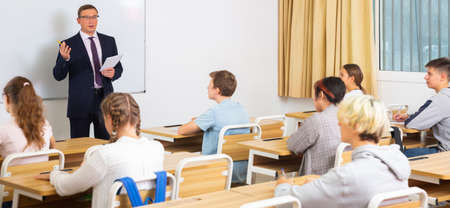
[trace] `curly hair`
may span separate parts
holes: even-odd
[[[4,88],[3,92],[6,97],[8,102],[11,106],[10,112],[15,119],[15,121],[22,130],[27,140],[26,148],[35,143],[40,150],[44,146],[45,142],[44,137],[43,139],[45,121],[42,98],[36,94],[31,81],[24,77],[17,76],[8,82]]]
[[[110,116],[112,121],[111,143],[117,141],[118,138],[117,133],[118,129],[119,129],[128,123],[135,126],[136,130],[136,133],[139,137],[140,133],[140,111],[139,107],[137,103],[131,95],[126,93],[112,93],[103,100],[101,104],[101,109],[104,117]]]

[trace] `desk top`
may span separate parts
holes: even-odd
[[[292,113],[286,113],[285,116],[288,117],[299,119],[306,119],[311,116],[315,113],[317,112],[294,112]]]
[[[262,140],[257,140],[241,142],[237,143],[239,144],[247,147],[247,148],[256,150],[273,154],[281,156],[288,156],[292,153],[288,150],[287,145],[287,137],[282,139],[266,141]]]
[[[450,180],[450,151],[446,151],[448,152],[443,152],[421,156],[418,157],[428,157],[427,159],[423,159],[412,161],[410,161],[411,171],[412,174],[437,178],[444,180]]]
[[[167,137],[177,139],[184,138],[188,138],[192,137],[201,136],[203,135],[203,132],[200,132],[196,134],[186,135],[181,135],[177,133],[179,126],[173,127],[168,127],[161,126],[157,127],[153,127],[144,129],[141,129],[141,132],[154,135]]]
[[[55,143],[55,149],[62,151],[65,155],[70,154],[75,154],[87,152],[85,151],[92,146],[96,145],[100,145],[109,143],[109,141],[107,140],[98,139],[87,137],[83,137],[85,138],[80,138],[68,139],[63,141],[59,141]]]
[[[229,191],[225,190],[196,196],[174,201],[170,201],[163,203],[144,206],[149,208],[162,207],[180,208],[183,207],[190,208],[194,208],[210,207],[213,205],[218,208],[228,208],[239,207],[244,204],[250,202],[267,199],[274,197],[275,181],[270,181],[272,182],[268,182],[233,188]],[[305,180],[305,177],[297,177],[293,180],[295,184],[303,184]]]
[[[404,124],[402,123],[404,122],[391,122],[391,126],[393,126],[398,127],[402,129],[403,133],[419,133],[420,131],[421,130],[414,129],[410,129],[406,128]]]
[[[53,165],[57,164],[57,161],[48,161],[45,167],[39,163],[33,164],[29,164],[26,173],[25,171],[11,170],[13,172],[13,176],[10,177],[0,178],[0,183],[11,187],[23,190],[37,194],[43,196],[47,196],[56,195],[56,191],[49,181],[35,179],[34,177],[41,172],[48,171],[53,169]],[[165,155],[164,166],[164,170],[169,172],[174,173],[176,168],[176,164],[181,160],[188,157],[198,156],[198,153],[193,153],[182,152],[178,153],[170,154]],[[19,166],[10,168],[17,168],[24,169]]]

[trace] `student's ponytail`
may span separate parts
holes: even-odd
[[[354,77],[354,82],[365,95],[366,91],[361,85],[362,81],[363,81],[363,77],[364,77],[362,72],[360,68],[357,64],[345,64],[343,67],[346,71],[347,72],[349,77]]]
[[[26,78],[22,77],[15,77],[7,83],[4,89],[4,93],[7,97],[9,103],[11,107],[10,111],[15,120],[17,124],[22,130],[24,135],[27,140],[27,144],[26,148],[34,144],[40,149],[44,146],[45,142],[44,137],[43,139],[45,121],[43,109],[42,99],[38,96],[36,94],[31,81]]]
[[[109,116],[112,121],[112,131],[110,137],[110,143],[117,141],[119,139],[117,134],[119,129],[128,123],[135,126],[136,130],[136,135],[140,136],[140,123],[141,125],[140,116],[140,110],[138,105],[131,95],[124,93],[112,93],[103,100],[101,104],[101,108],[102,112],[105,117]]]

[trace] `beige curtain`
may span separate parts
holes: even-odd
[[[279,0],[279,38],[278,79],[278,96],[303,97],[312,97],[314,82],[328,76],[338,76],[340,68],[345,64],[350,63],[358,64],[362,68],[364,76],[363,86],[369,94],[376,95],[376,58],[373,20],[372,1],[364,0]]]

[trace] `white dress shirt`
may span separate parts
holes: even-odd
[[[81,31],[80,30],[80,35],[82,39],[88,54],[91,64],[93,70],[94,78],[94,87],[97,88],[101,88],[95,81],[95,70],[92,53],[91,46],[91,41],[89,38],[90,36],[87,34]],[[97,50],[100,66],[103,64],[102,61],[102,51],[100,43],[97,32],[95,32],[93,36],[91,37],[94,37],[93,40],[95,44]]]
[[[93,151],[87,159],[83,163],[81,167],[72,174],[60,171],[52,171],[50,175],[50,182],[55,188],[58,195],[63,196],[72,195],[86,190],[93,186],[93,194],[91,207],[96,208],[102,208],[107,207],[109,191],[112,185],[115,180],[127,176],[136,179],[141,179],[149,176],[156,171],[163,170],[164,149],[161,143],[157,141],[152,141],[144,137],[137,139],[129,137],[122,137],[114,143],[104,145]],[[138,188],[142,189],[151,188],[152,184],[138,184]]]

